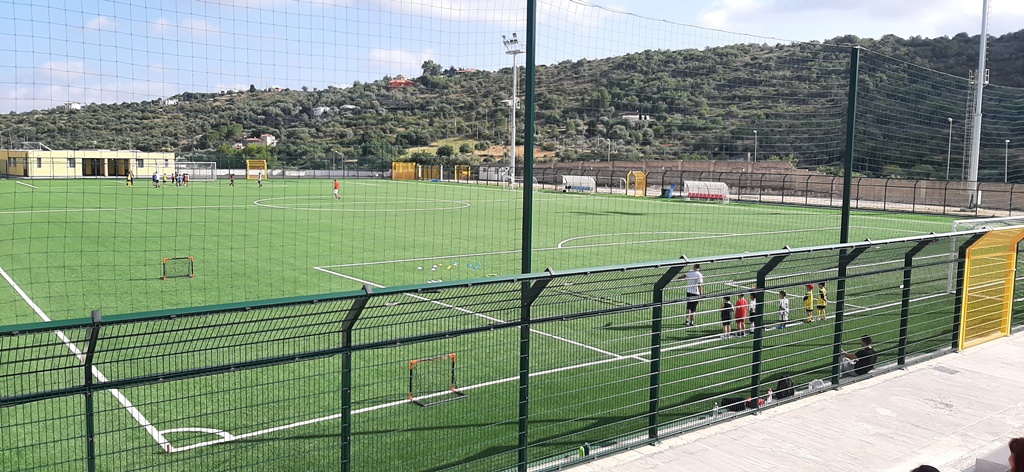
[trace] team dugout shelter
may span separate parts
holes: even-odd
[[[9,178],[44,179],[69,179],[84,178],[125,177],[130,170],[136,178],[143,178],[154,173],[171,175],[175,172],[175,156],[173,152],[145,152],[134,150],[53,150],[40,143],[22,143],[22,149],[8,150],[0,150],[0,172]]]

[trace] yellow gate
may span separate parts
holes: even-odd
[[[472,170],[471,166],[467,165],[456,165],[454,175],[456,182],[470,182],[472,175]]]
[[[415,180],[416,176],[416,170],[417,164],[410,162],[392,162],[392,180]]]
[[[967,251],[964,276],[962,314],[959,336],[959,345],[961,350],[1010,334],[1017,248],[1017,244],[1024,238],[1024,228],[1016,227],[990,231],[976,241]]]
[[[419,165],[417,167],[417,178],[420,180],[441,180],[441,166]]]
[[[632,195],[637,196],[647,196],[647,173],[642,171],[631,171],[627,174],[626,183],[626,194],[629,196],[632,189]]]

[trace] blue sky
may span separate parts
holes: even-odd
[[[418,76],[421,62],[430,58],[442,64],[492,70],[511,65],[500,42],[500,35],[515,32],[525,37],[523,0],[90,0],[55,2],[36,0],[0,0],[0,112],[49,108],[68,101],[87,103],[149,100],[188,91],[202,92],[267,86],[324,88],[399,74]],[[929,37],[980,32],[982,0],[590,0],[538,0],[540,14],[538,56],[540,63],[600,57],[648,49],[701,47],[740,42],[776,42],[775,37],[790,40],[820,40],[846,34],[875,38],[887,33]],[[990,34],[997,35],[1024,28],[1024,1],[991,0]]]

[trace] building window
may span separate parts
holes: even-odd
[[[165,168],[169,167],[169,161],[170,160],[166,159],[164,161],[164,166]]]
[[[136,167],[139,168],[144,168],[144,159],[136,159]]]
[[[42,158],[36,158],[36,167],[38,168],[42,168]]]
[[[67,161],[67,167],[70,168],[75,168],[75,159],[73,158],[68,158]]]

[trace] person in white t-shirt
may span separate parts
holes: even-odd
[[[696,264],[685,275],[687,283],[686,322],[686,326],[695,326],[695,313],[697,310],[698,300],[703,294],[702,287],[704,283],[703,275],[700,271],[701,267],[700,264]]]
[[[777,329],[784,329],[788,323],[789,319],[790,308],[789,301],[787,297],[787,293],[783,290],[780,290],[778,296],[779,294],[779,311],[780,321],[776,328]]]

